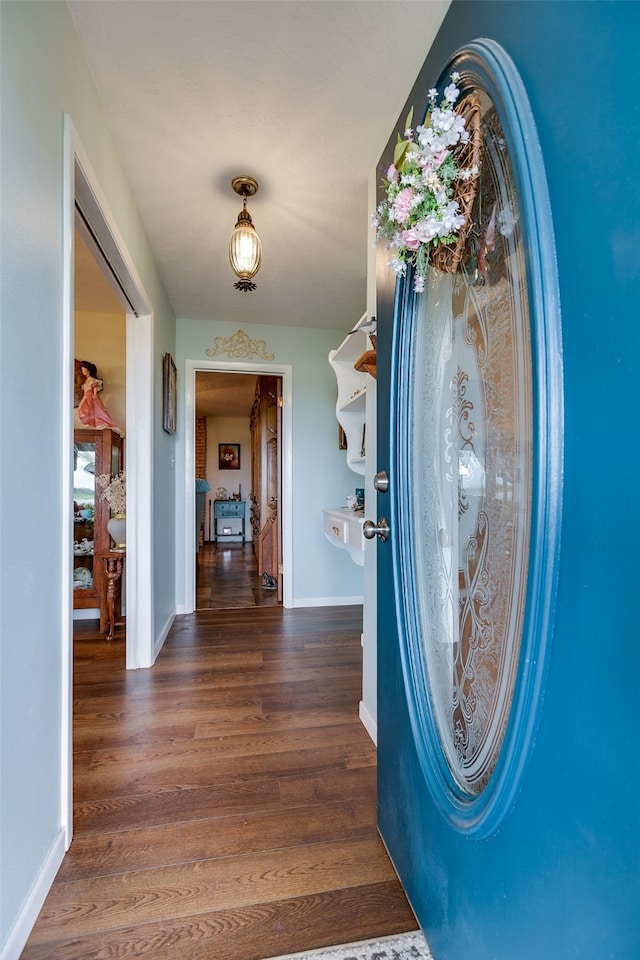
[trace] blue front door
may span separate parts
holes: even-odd
[[[624,879],[635,874],[630,854],[618,880],[603,876],[595,894],[584,851],[595,838],[565,850],[561,831],[571,785],[563,781],[562,752],[537,745],[542,725],[544,744],[562,739],[563,730],[549,730],[544,697],[551,663],[562,510],[564,398],[560,312],[552,217],[534,121],[523,85],[509,57],[492,41],[475,41],[455,55],[440,79],[440,90],[456,70],[465,95],[479,97],[483,143],[482,164],[461,263],[450,271],[441,264],[429,267],[424,292],[415,292],[412,270],[394,284],[381,254],[378,291],[379,468],[389,475],[388,491],[378,493],[378,516],[388,517],[391,534],[378,548],[379,604],[378,645],[379,827],[436,960],[554,960],[567,957],[631,959],[638,944],[638,928],[622,899],[628,894]]]

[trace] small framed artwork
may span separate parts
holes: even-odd
[[[240,469],[240,444],[234,443],[222,443],[218,445],[219,453],[219,470],[235,470]]]
[[[176,434],[177,416],[177,373],[175,364],[171,355],[166,353],[163,359],[163,427],[165,431],[171,434]]]

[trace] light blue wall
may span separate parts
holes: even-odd
[[[338,449],[338,429],[335,413],[337,390],[335,376],[328,362],[328,352],[337,347],[355,320],[345,316],[343,329],[323,331],[291,327],[243,324],[241,328],[251,339],[266,340],[266,351],[274,355],[273,364],[291,364],[293,371],[292,429],[293,469],[292,494],[293,520],[293,603],[311,599],[362,596],[362,569],[353,563],[347,552],[332,546],[322,532],[322,507],[341,505],[360,483],[360,478],[346,466],[345,452]],[[214,346],[215,337],[230,337],[238,331],[238,324],[178,319],[175,345],[179,371],[184,371],[184,360],[209,361],[205,351]],[[184,416],[184,375],[179,380],[179,418]],[[181,445],[185,430],[179,430],[176,462],[185,462]],[[184,579],[178,566],[178,604],[184,593]],[[177,503],[182,503],[183,477],[178,476]],[[179,542],[184,525],[179,512],[177,537]],[[225,354],[215,359],[230,360]]]
[[[1,234],[0,477],[0,530],[1,728],[0,751],[1,801],[0,948],[4,947],[49,852],[59,836],[62,816],[61,739],[63,612],[69,601],[62,589],[61,505],[66,494],[60,444],[66,398],[62,396],[63,294],[62,222],[63,204],[63,114],[69,113],[130,255],[155,310],[154,347],[158,372],[163,351],[173,350],[174,320],[104,118],[65,2],[4,2],[0,3],[2,115],[0,179],[2,208]],[[173,529],[157,524],[156,555],[163,558],[155,572],[156,622],[161,623],[174,602]],[[159,427],[155,433],[154,501],[156,516],[173,511],[173,475],[167,465],[173,442]],[[161,410],[161,382],[155,383],[155,410]]]

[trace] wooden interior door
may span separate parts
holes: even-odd
[[[279,601],[282,601],[282,559],[280,502],[281,492],[281,451],[280,447],[282,391],[281,378],[267,376],[259,378],[256,394],[256,403],[252,417],[253,457],[252,472],[254,487],[252,494],[252,511],[254,536],[257,540],[258,573],[260,577],[266,575],[276,581]]]
[[[282,602],[283,596],[282,535],[282,513],[281,509],[282,497],[282,464],[281,447],[282,425],[282,408],[283,404],[282,393],[282,381],[279,376],[276,380],[276,394],[277,398],[276,415],[276,433],[274,438],[275,454],[276,496],[276,519],[275,524],[276,546],[276,566],[277,596],[278,602]]]

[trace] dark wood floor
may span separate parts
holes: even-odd
[[[259,606],[273,606],[278,604],[277,591],[266,587],[258,572],[252,544],[234,541],[222,540],[217,543],[209,542],[201,545],[197,555],[196,576],[196,609],[248,608]]]
[[[126,672],[122,637],[109,646],[90,624],[78,628],[75,641],[74,730],[75,837],[22,956],[24,960],[116,960],[146,957],[161,960],[250,960],[416,929],[417,925],[375,828],[375,749],[359,721],[361,608],[350,607],[285,610],[281,606],[205,611],[178,618],[153,669]]]

